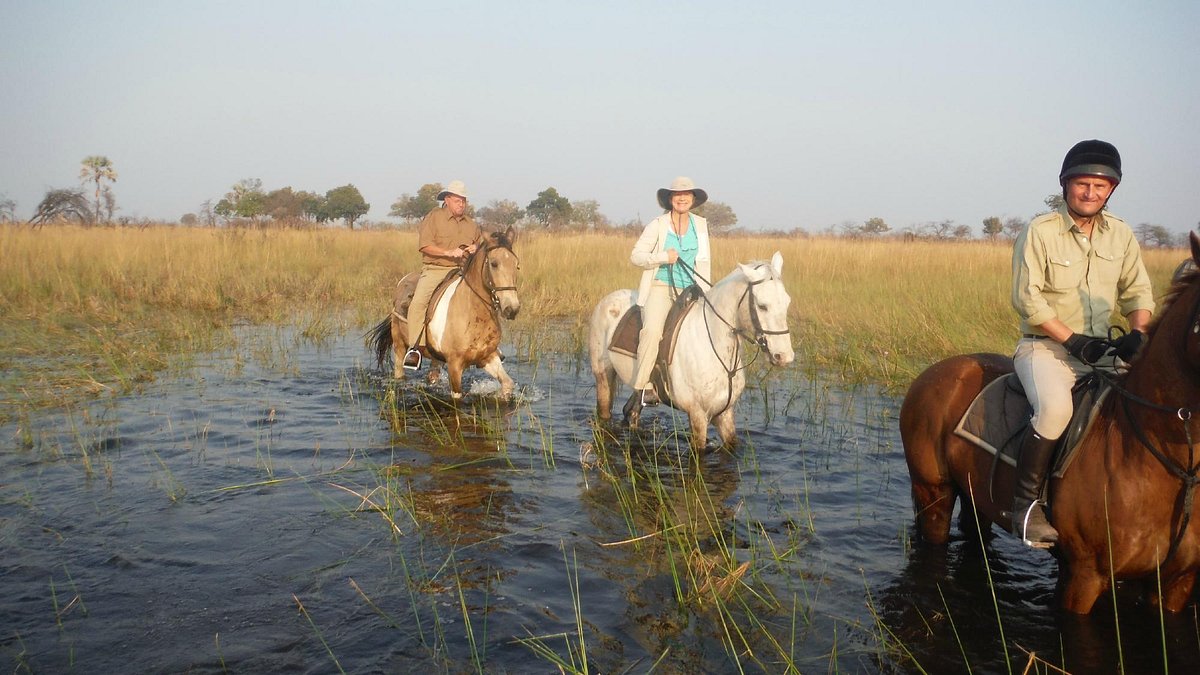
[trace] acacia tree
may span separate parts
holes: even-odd
[[[696,212],[707,220],[710,232],[714,231],[719,232],[730,228],[737,223],[737,217],[732,208],[724,203],[716,201],[708,201],[695,210]]]
[[[344,219],[349,229],[353,230],[355,221],[369,211],[370,205],[366,203],[358,189],[352,183],[347,185],[332,189],[326,193],[324,202],[319,219],[324,220]]]
[[[538,193],[537,197],[526,207],[526,214],[549,229],[564,225],[571,221],[571,202],[565,197],[560,195],[555,188],[550,187]]]
[[[595,200],[581,200],[570,203],[571,219],[573,223],[587,229],[603,229],[608,227],[609,219],[599,211],[599,203]]]
[[[481,207],[478,211],[479,220],[487,224],[499,227],[513,226],[524,217],[525,213],[516,202],[509,200],[492,200],[487,206]]]
[[[442,191],[443,187],[440,183],[428,183],[420,187],[415,195],[404,193],[392,204],[388,216],[398,217],[410,222],[422,219],[427,214],[439,205],[437,195]]]
[[[989,240],[993,240],[1003,232],[1004,227],[1003,223],[999,217],[993,216],[984,219],[982,222],[982,232]]]
[[[266,202],[266,196],[262,189],[262,180],[256,178],[252,179],[248,178],[240,181],[232,186],[231,190],[215,206],[213,210],[217,215],[227,219],[237,217],[256,219],[265,212]]]
[[[1009,237],[1015,240],[1025,228],[1028,223],[1029,222],[1019,217],[1014,216],[1009,218],[1004,221],[1003,228]]]
[[[82,188],[67,189],[53,189],[47,192],[29,223],[35,228],[52,221],[67,219],[75,219],[85,226],[92,224],[92,213]]]
[[[9,222],[15,220],[15,210],[16,202],[4,195],[0,195],[0,222]]]
[[[872,217],[861,226],[860,230],[863,234],[870,235],[881,235],[891,230],[889,225],[880,217]]]
[[[103,181],[116,182],[117,174],[111,161],[105,156],[86,156],[81,163],[80,178],[83,183],[93,182],[95,186],[94,199],[94,218],[98,223],[101,219],[101,203],[103,189],[102,185]],[[113,200],[114,208],[110,210],[110,218],[112,210],[115,210],[115,200]]]

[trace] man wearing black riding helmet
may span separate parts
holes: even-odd
[[[1014,366],[1034,412],[1018,453],[1012,519],[1013,532],[1029,546],[1052,547],[1059,534],[1047,520],[1041,496],[1056,442],[1067,427],[1073,410],[1071,389],[1076,380],[1097,365],[1112,366],[1110,355],[1130,362],[1140,348],[1154,307],[1150,281],[1140,256],[1140,247],[1128,224],[1105,210],[1109,200],[1122,178],[1121,158],[1115,146],[1099,139],[1078,142],[1066,153],[1059,176],[1064,203],[1054,212],[1037,217],[1021,232],[1014,245],[1012,303],[1020,317],[1022,337],[1014,353]],[[1131,331],[1111,344],[1107,340],[1110,318],[1115,308],[1127,319]]]

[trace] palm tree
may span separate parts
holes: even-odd
[[[101,203],[102,181],[106,180],[112,182],[116,182],[117,174],[112,163],[106,156],[88,156],[83,159],[81,163],[80,179],[84,182],[90,181],[95,183],[95,195],[94,199],[95,211],[95,222],[101,222]]]

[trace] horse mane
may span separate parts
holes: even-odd
[[[1200,278],[1200,268],[1193,268],[1173,280],[1170,288],[1161,301],[1162,309],[1147,328],[1147,338],[1153,337],[1163,317],[1171,305]]]

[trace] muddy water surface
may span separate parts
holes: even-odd
[[[1106,599],[1091,618],[1062,618],[1053,608],[1055,561],[999,536],[986,557],[961,537],[942,551],[913,543],[908,485],[896,424],[899,401],[864,388],[841,389],[807,379],[798,367],[773,372],[747,391],[736,415],[744,444],[733,452],[689,453],[682,416],[657,408],[643,433],[593,427],[594,389],[584,354],[527,336],[504,345],[520,392],[515,401],[498,401],[495,384],[481,370],[468,373],[469,401],[455,408],[444,404],[445,385],[390,381],[371,369],[357,335],[314,343],[277,329],[254,329],[232,353],[202,356],[194,370],[156,382],[137,395],[29,417],[0,429],[0,659],[5,671],[62,672],[558,672],[560,667],[595,672],[879,671],[996,672],[1023,671],[1030,651],[1073,672],[1180,669],[1200,658],[1195,615],[1161,620],[1130,592]]]

